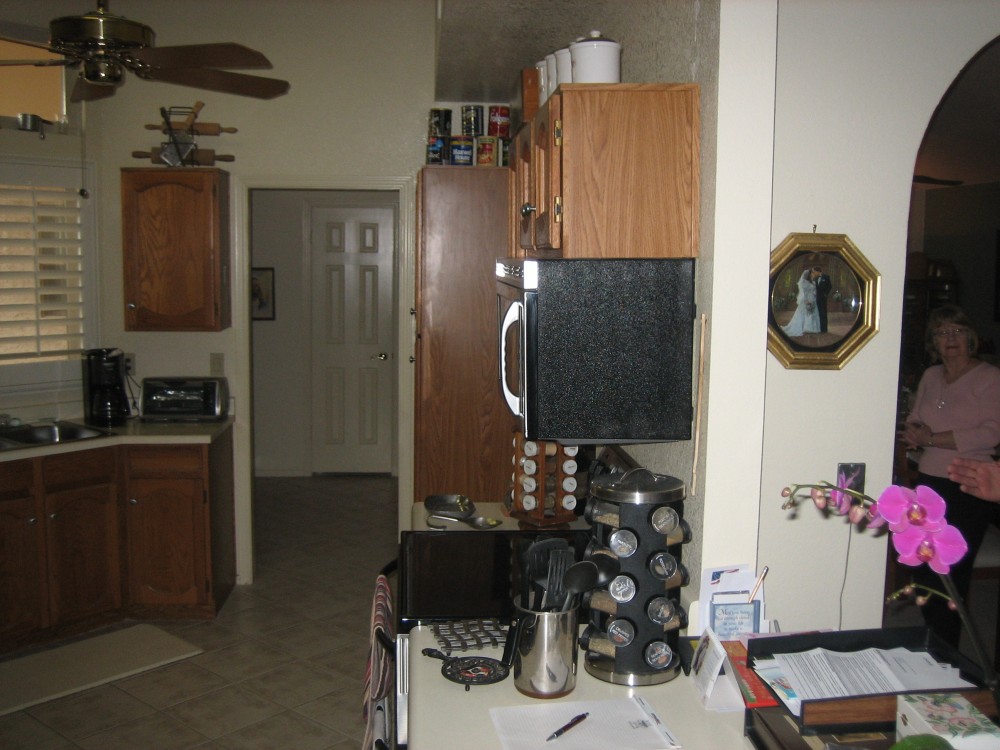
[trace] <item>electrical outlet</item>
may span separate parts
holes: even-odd
[[[136,371],[135,368],[135,353],[124,353],[124,365],[126,374],[129,375],[134,376]]]
[[[836,485],[862,493],[865,491],[865,482],[866,464],[862,463],[838,463]]]

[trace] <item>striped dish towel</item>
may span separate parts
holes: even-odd
[[[376,635],[380,630],[390,642],[394,642],[391,587],[385,575],[380,574],[377,578],[372,604],[369,650],[364,682],[364,693],[363,714],[366,725],[366,732],[363,746],[364,750],[371,750],[376,739],[376,729],[386,729],[384,712],[376,711],[376,704],[388,696],[392,688],[392,679],[394,675],[393,661],[394,653],[386,648]],[[383,714],[380,719],[377,714]]]

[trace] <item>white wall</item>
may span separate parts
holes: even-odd
[[[903,277],[911,181],[917,150],[935,106],[969,58],[1000,33],[1000,3],[975,0],[890,2],[803,0],[778,5],[775,92],[773,191],[770,240],[772,248],[790,232],[845,232],[882,274],[881,332],[841,371],[790,371],[768,356],[764,400],[764,448],[761,462],[759,563],[769,565],[769,607],[786,629],[837,625],[841,620],[839,593],[846,559],[850,554],[841,623],[846,627],[879,626],[885,541],[856,533],[848,544],[849,529],[838,520],[825,520],[808,508],[793,522],[781,508],[780,489],[789,482],[834,479],[838,462],[866,462],[868,490],[876,494],[890,483]]]

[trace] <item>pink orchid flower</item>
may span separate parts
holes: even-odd
[[[958,529],[945,523],[938,530],[929,530],[925,527],[910,525],[902,531],[893,533],[892,542],[899,555],[898,559],[900,563],[916,567],[926,563],[931,569],[940,574],[945,575],[949,573],[951,566],[961,560],[968,550],[968,545]]]
[[[887,523],[891,532],[898,534],[915,526],[925,532],[933,532],[942,529],[946,524],[945,520],[946,502],[931,488],[921,485],[914,489],[893,485],[884,490],[877,502],[878,513]]]

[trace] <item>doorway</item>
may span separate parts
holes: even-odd
[[[1000,116],[1000,38],[985,47],[961,71],[943,97],[929,124],[916,159],[911,200],[903,303],[897,416],[900,423],[906,418],[922,374],[931,362],[925,349],[925,328],[930,311],[945,304],[956,304],[966,312],[979,336],[979,359],[999,365],[1000,319],[1000,220],[996,208],[1000,203],[1000,137],[995,131],[996,118]],[[980,633],[998,634],[998,589],[994,563],[983,566],[984,561],[998,554],[996,539],[987,534],[967,603]],[[895,445],[893,483],[913,486],[916,482],[918,453]],[[890,604],[884,610],[883,624],[920,624],[921,618],[915,608]],[[899,567],[893,554],[888,555],[886,594],[893,592],[910,579],[909,570]],[[987,650],[992,653],[994,637],[987,637]],[[968,641],[963,641],[963,652],[970,653]],[[990,567],[990,578],[980,577]]]
[[[274,283],[267,317],[252,320],[251,355],[255,476],[304,476],[332,473],[396,473],[397,381],[395,357],[397,349],[397,285],[395,269],[399,232],[399,192],[388,190],[310,190],[258,188],[250,190],[251,266]]]

